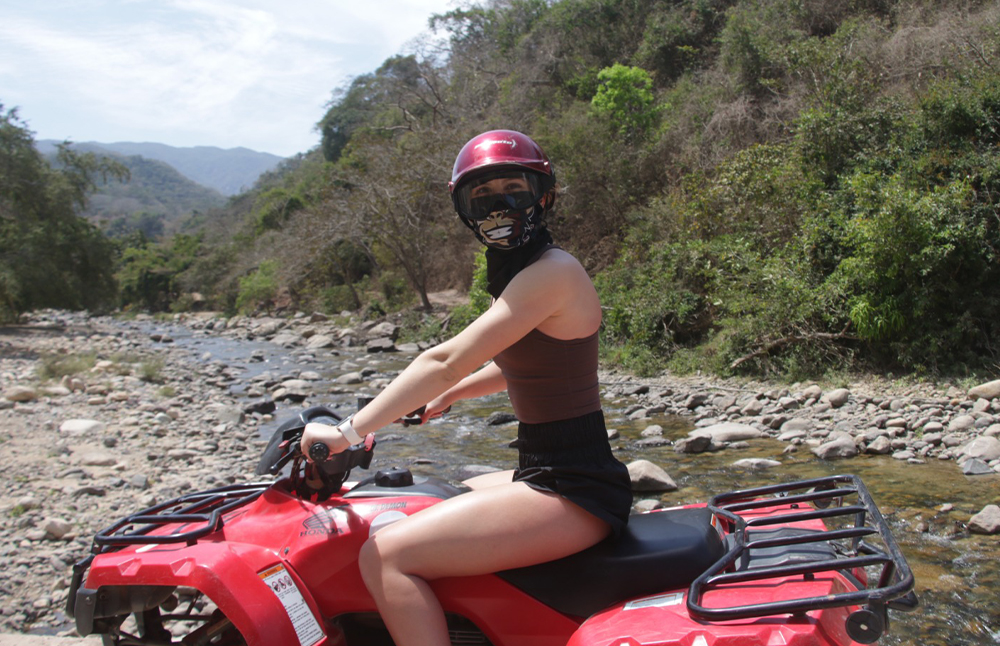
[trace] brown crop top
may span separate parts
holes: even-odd
[[[505,377],[512,406],[519,421],[534,424],[573,418],[601,409],[597,371],[598,363],[598,332],[581,339],[566,340],[556,339],[535,329],[496,356],[494,360]]]

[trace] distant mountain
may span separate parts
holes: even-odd
[[[124,156],[91,144],[74,144],[73,148],[79,152],[91,152],[113,158],[129,169],[130,177],[127,182],[112,180],[105,184],[98,183],[97,191],[90,196],[83,216],[96,222],[110,235],[117,237],[141,230],[151,240],[166,234],[172,234],[198,221],[198,215],[225,205],[228,199],[218,191],[190,180],[167,163],[138,156]],[[56,147],[50,145],[46,154],[52,159]]]
[[[97,152],[104,151],[127,156],[138,156],[167,163],[189,179],[202,185],[214,189],[227,196],[231,196],[251,187],[260,175],[276,167],[284,158],[272,154],[254,151],[246,148],[221,149],[216,147],[202,146],[181,148],[155,143],[141,143],[121,142],[108,144],[93,142],[73,143],[76,150]],[[58,141],[52,140],[39,140],[36,145],[44,155],[53,152]]]

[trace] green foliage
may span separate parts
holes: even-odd
[[[609,119],[620,134],[640,138],[644,137],[655,124],[657,116],[652,90],[652,80],[645,70],[635,67],[628,67],[617,63],[602,70],[597,75],[598,87],[591,103],[597,114]]]
[[[138,308],[152,312],[160,312],[173,309],[181,293],[178,283],[178,276],[191,266],[200,250],[201,237],[179,234],[164,243],[152,243],[140,234],[122,241],[121,252],[118,271],[116,275],[120,288],[120,297],[122,305],[127,308]]]
[[[238,312],[247,314],[252,313],[261,307],[265,307],[269,310],[271,301],[277,293],[278,289],[277,264],[274,260],[264,260],[252,273],[239,279],[239,288],[235,306]]]
[[[473,280],[469,290],[469,302],[453,309],[449,326],[449,330],[455,333],[459,332],[469,324],[488,310],[492,302],[492,297],[487,290],[487,267],[485,253],[480,252],[475,255],[474,262]]]
[[[25,311],[41,307],[86,308],[97,309],[110,305],[115,294],[112,245],[96,228],[76,215],[86,204],[88,195],[96,188],[96,177],[127,177],[127,171],[117,163],[88,154],[78,154],[65,145],[60,146],[54,167],[47,164],[34,147],[33,135],[19,118],[16,110],[4,111],[0,104],[0,318],[10,320]]]

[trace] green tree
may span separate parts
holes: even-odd
[[[35,149],[33,135],[14,108],[5,112],[0,103],[0,316],[8,319],[37,307],[98,308],[112,304],[116,289],[113,277],[113,245],[92,225],[77,215],[86,204],[87,196],[97,187],[97,178],[127,177],[127,170],[116,162],[90,154],[76,154],[67,143],[59,147],[55,166],[50,166]]]
[[[591,103],[597,113],[608,118],[621,134],[642,139],[654,125],[657,119],[657,112],[652,91],[652,80],[646,71],[637,67],[629,67],[616,63],[612,66],[601,70],[597,77],[599,84]]]

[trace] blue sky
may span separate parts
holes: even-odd
[[[334,90],[358,75],[374,71],[388,56],[413,50],[419,39],[430,36],[426,22],[431,15],[457,8],[454,0],[11,0],[0,3],[0,98],[5,110],[16,106],[37,139],[110,142],[155,142],[178,146],[244,147],[285,156],[306,151],[320,142],[315,128]]]

